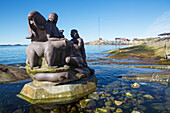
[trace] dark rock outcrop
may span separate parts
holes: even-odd
[[[25,79],[30,77],[28,76],[25,69],[22,69],[17,67],[13,67],[5,65],[0,64],[0,84],[7,83],[20,80],[24,80]]]

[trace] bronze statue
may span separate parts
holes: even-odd
[[[46,22],[45,18],[38,12],[36,11],[32,11],[28,14],[29,28],[30,36],[25,38],[30,39],[32,39],[31,42],[26,49],[27,59],[26,63],[30,70],[51,68],[56,69],[69,65],[72,71],[76,72],[77,73],[83,74],[86,76],[92,75],[94,74],[94,70],[90,69],[87,65],[83,39],[79,37],[78,31],[74,29],[72,30],[71,31],[71,37],[74,38],[70,41],[65,38],[63,34],[64,30],[59,30],[56,25],[58,20],[58,15],[55,13],[50,13]],[[61,74],[64,72],[53,74],[45,72],[46,73],[36,74],[35,73],[34,77],[31,75],[33,78],[42,81],[46,80],[47,81],[58,81],[59,78],[67,75],[67,79],[69,78],[67,72],[66,75]]]
[[[87,65],[85,52],[83,39],[79,37],[77,30],[71,30],[72,42],[66,39],[63,34],[64,30],[60,30],[56,27],[58,16],[56,13],[50,13],[47,22],[45,19],[39,12],[35,11],[31,11],[28,15],[28,20],[29,24],[28,27],[30,35],[27,39],[31,39],[31,44],[28,45],[26,49],[27,58],[26,65],[26,70],[28,74],[33,80],[33,81],[24,85],[24,87],[18,96],[34,104],[37,103],[52,102],[56,102],[60,104],[71,103],[69,102],[74,102],[92,92],[96,90],[97,84],[97,79],[94,74],[94,70],[89,68]]]
[[[71,37],[74,38],[70,40],[74,42],[74,44],[73,44],[75,48],[79,50],[81,54],[84,61],[84,63],[88,64],[86,62],[86,56],[85,52],[84,43],[83,39],[79,37],[78,31],[76,29],[72,29],[74,30],[71,30]]]

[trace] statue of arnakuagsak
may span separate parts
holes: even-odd
[[[86,61],[86,57],[83,39],[79,37],[78,31],[75,29],[71,30],[71,34],[72,40],[70,41],[65,38],[63,34],[64,30],[59,30],[56,25],[58,20],[58,15],[55,13],[50,13],[47,21],[39,12],[35,11],[31,11],[28,15],[28,24],[29,22],[28,28],[30,36],[26,37],[26,39],[31,39],[31,44],[28,45],[26,49],[27,60],[26,61],[26,70],[28,74],[33,80],[32,82],[25,84],[23,88],[18,96],[19,97],[28,101],[34,104],[38,103],[55,102],[60,104],[65,103],[69,103],[77,100],[93,92],[97,87],[97,79],[94,74],[94,70],[89,68]]]
[[[29,70],[29,73],[32,78],[38,81],[50,81],[54,82],[61,81],[59,82],[65,81],[64,78],[69,80],[69,71],[65,76],[62,71],[59,70],[70,68],[68,69],[72,71],[79,74],[83,77],[87,77],[94,74],[94,70],[89,68],[86,61],[86,57],[83,39],[79,37],[78,31],[74,29],[71,32],[71,34],[72,40],[70,41],[65,38],[64,37],[62,30],[59,30],[56,25],[58,20],[58,15],[55,13],[50,13],[47,22],[45,19],[39,12],[35,11],[31,11],[28,15],[28,20],[29,24],[28,27],[30,35],[30,36],[26,37],[27,39],[31,39],[31,42],[26,49],[27,59],[26,63],[27,65],[27,70]],[[45,70],[49,70],[41,73],[33,74],[32,70],[37,71],[42,69]],[[58,71],[59,72],[55,71],[50,72],[49,69],[53,70],[57,69]]]

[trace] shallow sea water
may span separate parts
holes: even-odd
[[[137,81],[132,81],[119,78],[119,76],[130,75],[130,74],[149,73],[160,72],[163,70],[143,68],[119,67],[114,67],[115,64],[104,64],[106,63],[88,62],[89,66],[95,70],[95,74],[98,79],[98,83],[96,91],[94,93],[83,98],[80,100],[89,99],[91,100],[87,104],[86,108],[81,108],[79,101],[71,104],[63,105],[56,105],[55,103],[51,104],[38,104],[32,105],[26,101],[21,99],[16,96],[21,90],[25,84],[33,80],[30,79],[6,84],[0,85],[0,113],[30,113],[28,112],[35,113],[66,113],[73,112],[71,113],[80,112],[89,112],[89,113],[101,110],[97,108],[103,108],[103,110],[107,110],[112,113],[117,111],[121,109],[125,113],[130,113],[133,111],[137,111],[145,113],[170,113],[170,86],[165,86],[157,83]],[[26,46],[9,46],[5,47],[0,47],[0,64],[4,64],[6,65],[18,63],[24,63],[26,59],[25,50]],[[86,46],[87,59],[92,60],[98,60],[105,59],[108,54],[104,53],[106,51],[118,48],[124,47],[126,46]],[[132,88],[130,84],[136,83],[140,84],[140,88]],[[123,103],[120,105],[116,105],[114,101],[119,101]],[[146,97],[147,94],[153,97],[153,98]],[[133,96],[127,96],[127,93],[129,93]]]

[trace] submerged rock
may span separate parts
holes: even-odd
[[[107,108],[97,108],[95,112],[96,113],[110,113],[110,110]]]
[[[142,111],[146,111],[148,109],[146,107],[142,105],[138,105],[138,108],[142,110]]]
[[[111,107],[107,106],[105,107],[109,109],[113,112],[114,112],[116,108],[115,107]]]
[[[133,95],[129,92],[125,93],[126,96],[133,97]]]
[[[105,101],[105,106],[111,106],[112,104],[112,102],[111,101],[107,101],[106,103]]]
[[[94,100],[90,99],[82,99],[84,100],[80,100],[80,104],[81,108],[88,108],[96,106],[96,102]]]
[[[123,110],[121,108],[117,108],[116,113],[123,113]]]
[[[118,106],[122,104],[124,102],[119,101],[115,101],[115,104]]]
[[[129,109],[131,107],[127,105],[123,105],[124,110],[125,109]]]
[[[141,113],[141,112],[134,110],[133,109],[132,113]]]
[[[139,88],[141,86],[137,83],[135,83],[130,86],[133,88]]]
[[[115,96],[119,91],[118,90],[114,90],[113,93]]]
[[[75,107],[72,107],[70,113],[75,113],[77,111]]]
[[[143,97],[150,99],[154,99],[154,97],[148,94],[144,95]]]
[[[88,97],[89,98],[97,100],[99,100],[99,94],[89,94]]]
[[[14,113],[25,113],[21,110],[23,109],[19,109],[13,112]]]
[[[112,101],[114,101],[114,97],[112,97],[108,98]]]
[[[97,105],[102,106],[105,104],[103,99],[99,99],[97,102]]]
[[[112,95],[110,94],[106,94],[104,95],[110,97]]]

